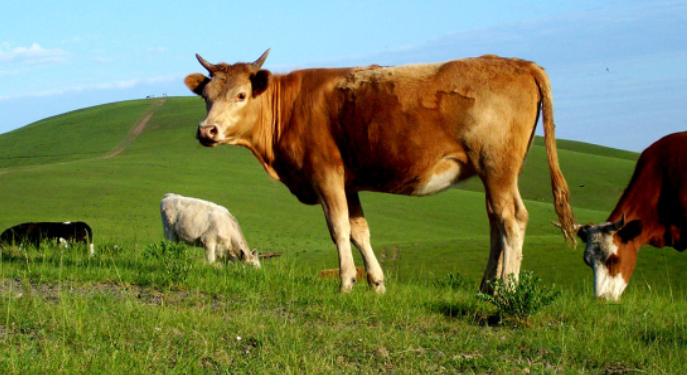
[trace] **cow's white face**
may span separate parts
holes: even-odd
[[[202,65],[210,72],[210,78],[198,73],[187,76],[185,82],[188,88],[199,96],[203,97],[206,103],[207,116],[199,125],[196,137],[204,146],[214,146],[220,144],[236,144],[238,140],[250,133],[253,127],[258,120],[260,108],[256,98],[266,90],[271,76],[271,72],[259,69],[267,56],[269,50],[255,62],[251,64],[239,63],[233,65],[223,64],[213,65],[197,56]]]
[[[629,236],[636,237],[641,231],[641,223],[635,220],[626,225],[623,217],[618,223],[603,223],[599,225],[584,225],[578,231],[578,235],[586,244],[584,255],[584,261],[594,272],[594,290],[595,296],[608,300],[617,301],[627,285],[636,264],[636,250],[627,244]]]
[[[607,264],[609,260],[618,258],[618,248],[612,239],[615,232],[606,230],[607,224],[603,224],[598,226],[593,225],[582,227],[578,233],[586,244],[584,255],[584,261],[592,270],[594,274],[594,290],[595,296],[609,300],[617,301],[627,285],[620,272],[613,274],[611,268]]]
[[[257,268],[261,268],[259,257],[257,249],[253,249],[252,251],[248,252],[241,251],[242,260],[253,266]]]

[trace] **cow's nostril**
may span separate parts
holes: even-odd
[[[215,137],[216,136],[218,132],[217,127],[214,127],[214,126],[210,128],[209,133],[212,137]]]

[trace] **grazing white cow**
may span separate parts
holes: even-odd
[[[186,197],[168,192],[163,198],[160,207],[163,226],[166,239],[175,242],[183,242],[194,245],[200,243],[205,247],[208,264],[213,264],[216,258],[225,256],[229,259],[240,259],[260,269],[257,249],[251,252],[243,235],[237,221],[226,208],[204,200]]]

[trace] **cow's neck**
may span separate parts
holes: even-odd
[[[260,105],[259,117],[252,131],[239,141],[237,145],[243,146],[249,149],[260,162],[268,174],[275,180],[280,180],[280,177],[273,165],[275,158],[275,145],[278,141],[281,135],[281,112],[282,98],[280,78],[276,76],[272,78],[268,89],[258,97]]]
[[[658,219],[658,198],[659,194],[646,186],[640,186],[634,182],[638,180],[633,179],[621,197],[617,205],[608,218],[607,222],[615,222],[620,221],[624,214],[626,224],[636,220],[640,220],[642,224],[642,233],[630,241],[623,246],[636,253],[643,244],[650,244],[656,247],[662,247],[666,245],[664,236],[666,228],[661,226]],[[656,199],[649,199],[653,197]]]

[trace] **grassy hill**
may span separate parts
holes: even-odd
[[[264,251],[280,251],[300,257],[305,264],[314,268],[336,266],[336,253],[330,240],[320,207],[301,205],[283,185],[270,179],[249,151],[236,147],[202,148],[194,138],[195,126],[204,115],[203,102],[194,96],[121,102],[84,109],[49,118],[0,136],[0,229],[26,221],[50,221],[85,220],[93,226],[97,242],[118,242],[145,245],[162,239],[158,205],[162,196],[168,192],[201,198],[226,206],[239,220],[250,245]],[[473,179],[457,188],[431,197],[419,198],[382,194],[364,193],[361,198],[372,230],[373,245],[379,254],[387,248],[399,249],[403,256],[384,266],[407,277],[414,275],[408,268],[419,268],[426,272],[443,274],[457,270],[478,279],[488,252],[488,230],[481,181]],[[556,281],[567,275],[590,282],[591,274],[580,260],[581,248],[573,250],[565,246],[558,231],[548,223],[555,218],[552,207],[548,168],[541,139],[537,139],[528,157],[519,183],[530,214],[525,250],[525,265]],[[570,186],[578,222],[603,221],[629,180],[638,154],[577,142],[559,141],[559,155],[562,169]],[[151,114],[140,134],[135,134],[136,126]],[[660,252],[651,250],[644,253],[650,259]],[[554,271],[550,263],[557,263],[559,271]]]
[[[194,138],[196,125],[205,114],[199,98],[182,97],[114,103],[55,116],[0,136],[0,230],[25,221],[87,221],[94,229],[97,256],[90,257],[80,248],[9,249],[0,251],[0,373],[218,374],[223,373],[323,374],[340,373],[425,373],[564,374],[685,373],[687,280],[682,277],[687,257],[672,250],[643,249],[632,281],[619,304],[599,303],[592,299],[592,274],[582,261],[582,247],[569,249],[549,222],[554,219],[548,169],[541,140],[536,139],[519,182],[530,217],[525,243],[523,268],[535,272],[562,292],[560,299],[524,325],[492,325],[493,310],[474,296],[489,253],[489,234],[481,183],[477,179],[435,196],[420,198],[368,193],[360,195],[372,230],[372,242],[388,278],[388,293],[380,298],[358,286],[348,296],[337,293],[337,282],[314,278],[319,269],[336,267],[337,259],[320,207],[301,205],[279,182],[271,181],[249,151],[236,147],[202,148]],[[163,240],[158,202],[167,191],[200,198],[226,206],[237,217],[250,246],[263,251],[282,251],[285,256],[264,262],[261,271],[236,265],[218,268],[205,265],[201,248],[191,249],[197,260],[188,275],[170,286],[159,282],[166,275],[163,267],[146,256],[147,247]],[[586,144],[559,140],[560,163],[571,189],[578,222],[603,221],[629,180],[638,154]],[[467,287],[445,283],[456,273],[466,277]]]
[[[302,206],[281,183],[270,180],[249,151],[236,147],[202,148],[194,138],[195,126],[204,115],[202,101],[193,96],[114,103],[76,111],[53,117],[0,136],[0,229],[26,221],[88,221],[94,229],[97,242],[118,242],[145,245],[162,239],[158,205],[162,196],[168,192],[201,198],[226,206],[239,220],[250,245],[264,251],[280,251],[300,257],[305,264],[314,268],[336,267],[336,253],[330,240],[320,207]],[[365,193],[361,197],[372,231],[373,245],[378,253],[395,248],[403,255],[384,267],[405,277],[411,277],[410,268],[441,274],[459,271],[479,279],[488,253],[488,229],[481,182],[475,178],[455,189],[430,197],[421,198]],[[520,187],[531,217],[526,238],[525,265],[556,281],[571,276],[589,281],[591,274],[580,261],[581,249],[566,248],[559,233],[548,221],[554,219],[548,170],[542,140],[536,139],[521,176]],[[637,154],[578,142],[560,141],[559,152],[561,166],[571,188],[575,212],[580,222],[603,221],[630,177]],[[144,129],[134,138],[134,128],[151,113]],[[123,151],[112,157],[106,157],[123,147]]]

